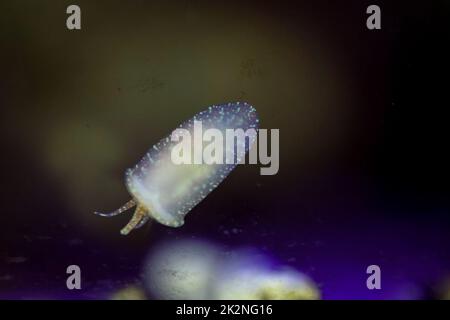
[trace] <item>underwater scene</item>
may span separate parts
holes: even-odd
[[[345,1],[214,1],[192,0],[168,1],[84,1],[2,1],[0,5],[0,117],[1,179],[0,200],[0,300],[450,300],[450,193],[448,85],[450,48],[450,4],[446,1]]]

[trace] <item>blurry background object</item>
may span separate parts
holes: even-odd
[[[441,290],[440,299],[445,300],[450,300],[450,276],[443,281],[442,287],[441,285]]]
[[[219,287],[216,289],[217,299],[223,299],[228,300],[232,299],[253,300],[315,300],[320,298],[320,292],[314,283],[307,277],[299,272],[292,269],[272,270],[265,270],[261,268],[256,269],[238,270],[231,276],[218,282]]]
[[[179,240],[164,243],[156,248],[156,249],[149,257],[144,267],[144,277],[147,288],[157,299],[211,299],[211,288],[214,284],[216,280],[216,271],[220,266],[219,254],[215,246],[202,241],[192,240]]]
[[[228,300],[232,299],[255,300],[312,300],[320,298],[320,292],[315,283],[307,276],[294,269],[272,262],[265,256],[260,255],[256,251],[248,250],[239,250],[229,253],[220,265],[221,267],[216,279],[214,295],[215,299],[223,299]]]
[[[164,243],[156,248],[144,265],[144,277],[147,288],[155,297],[162,299],[227,299],[264,300],[287,299],[291,300],[316,299],[320,298],[320,292],[312,280],[294,269],[279,265],[275,268],[267,255],[262,255],[253,250],[226,250],[222,247],[198,240],[183,240],[179,239]]]
[[[147,298],[146,294],[143,288],[142,288],[138,285],[130,285],[128,286],[118,290],[114,293],[111,295],[110,299],[113,300],[146,300]]]

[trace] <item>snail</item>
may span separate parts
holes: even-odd
[[[198,139],[194,140],[194,163],[177,163],[172,156],[180,151],[180,138],[185,138],[186,133],[195,137],[199,123],[202,129],[211,129],[223,136],[230,130],[257,131],[259,121],[255,108],[246,103],[237,102],[211,106],[183,123],[170,134],[153,146],[134,168],[128,169],[125,174],[126,186],[132,199],[115,211],[110,213],[95,212],[95,214],[106,217],[112,217],[123,213],[129,209],[136,207],[134,214],[128,224],[119,232],[123,235],[127,235],[133,230],[139,228],[151,219],[170,227],[179,227],[183,225],[186,214],[220,184],[244,157],[256,138],[256,134],[247,136],[247,141],[236,136],[238,142],[229,147],[228,143],[223,152],[227,157],[227,161],[212,161],[196,162],[196,144]],[[228,157],[231,153],[234,161],[228,161]],[[205,141],[201,140],[200,150],[202,149]]]

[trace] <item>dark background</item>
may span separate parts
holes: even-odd
[[[76,1],[82,11],[82,31],[68,31],[65,26],[67,1],[3,1],[0,5],[0,124],[1,171],[0,298],[106,298],[113,291],[139,281],[142,263],[149,249],[163,239],[186,237],[213,240],[230,247],[252,246],[309,275],[320,287],[324,299],[382,299],[435,297],[434,289],[450,275],[449,161],[446,148],[448,139],[449,5],[446,1],[411,2],[325,1],[229,1],[222,3],[211,1]],[[93,210],[111,211],[129,199],[123,180],[124,170],[137,162],[151,146],[185,120],[210,105],[237,100],[250,102],[258,111],[262,128],[280,128],[280,172],[274,176],[260,176],[258,166],[239,166],[226,181],[190,213],[183,228],[171,229],[155,224],[123,237],[118,233],[130,215],[107,220],[92,215]],[[83,291],[70,292],[65,288],[66,268],[70,264],[79,264],[83,271]],[[380,264],[383,279],[381,291],[368,291],[365,285],[367,265]],[[382,30],[366,29],[366,7],[372,3],[382,7]]]

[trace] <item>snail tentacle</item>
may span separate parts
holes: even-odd
[[[150,216],[146,214],[141,220],[134,228],[134,230],[138,229],[142,227],[144,225],[150,220]]]
[[[134,214],[129,222],[120,232],[122,235],[126,235],[131,232],[131,230],[135,229],[137,225],[139,225],[141,221],[147,217],[147,210],[143,207],[138,205]]]
[[[94,214],[105,217],[111,217],[116,216],[137,205],[134,199],[132,199],[118,209],[110,213],[108,213],[94,212]]]

